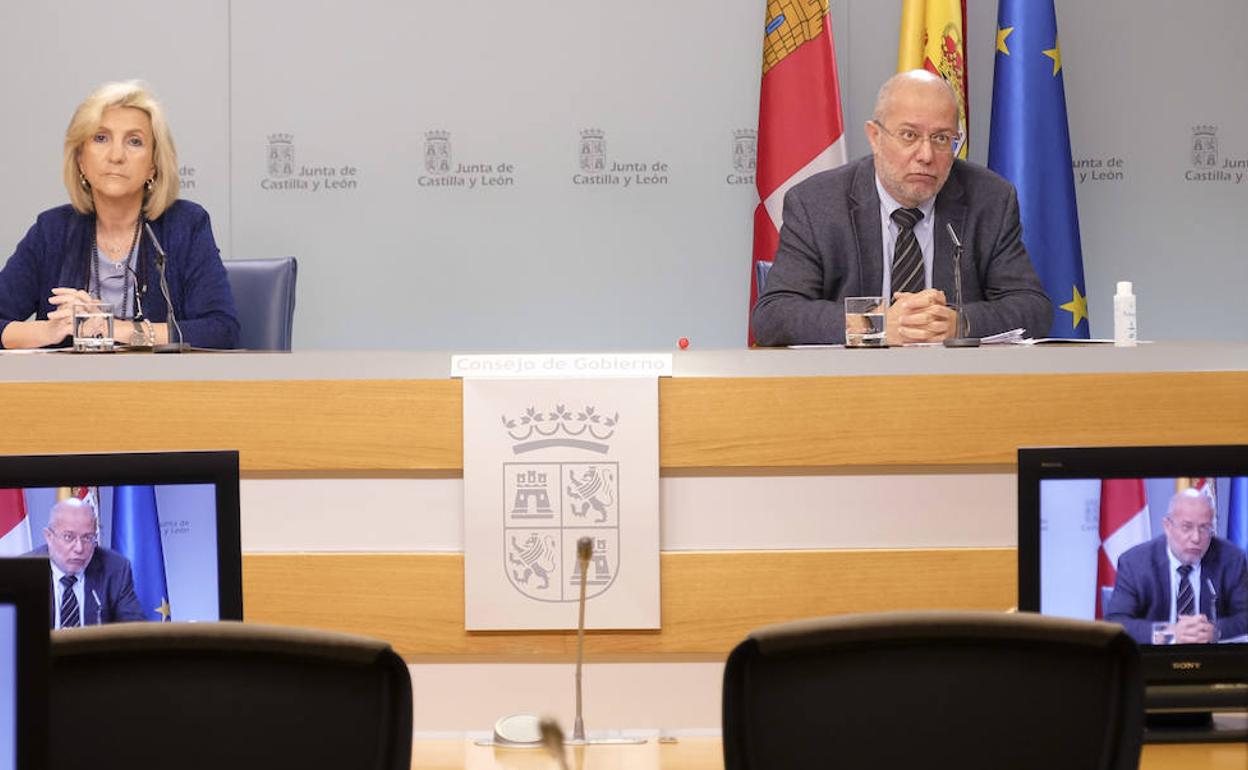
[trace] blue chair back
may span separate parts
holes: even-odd
[[[239,348],[255,350],[291,351],[296,292],[297,262],[293,256],[273,259],[245,259],[224,261],[240,322]]]
[[[755,263],[757,291],[758,295],[762,294],[764,290],[767,276],[773,264],[771,261],[759,261]]]

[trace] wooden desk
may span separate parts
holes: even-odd
[[[569,750],[569,766],[575,770],[724,770],[720,738],[684,738],[673,744],[659,744],[653,741],[641,746],[608,746],[582,747]],[[543,751],[498,750],[474,746],[471,742],[452,740],[419,740],[413,744],[413,770],[554,770],[555,765]],[[1248,744],[1195,744],[1145,745],[1142,754],[1139,770],[1244,770],[1248,765]]]
[[[662,475],[735,476],[745,475],[1009,472],[1018,446],[1248,443],[1248,344],[1160,344],[1130,348],[1079,346],[1058,348],[712,351],[675,354],[675,377],[660,380],[660,462]],[[448,378],[451,355],[444,353],[304,352],[289,354],[209,354],[185,356],[7,355],[0,357],[0,453],[238,448],[246,478],[453,478],[462,474],[461,384]],[[1009,547],[846,550],[675,552],[662,554],[662,630],[597,636],[590,657],[619,660],[719,659],[753,627],[796,617],[873,610],[934,608],[1003,609],[1016,603],[1016,557]],[[576,641],[569,633],[470,634],[463,630],[463,559],[456,553],[248,553],[244,559],[244,600],[249,620],[362,633],[388,639],[407,660],[569,661]],[[133,403],[142,398],[144,420],[128,409],[99,409],[99,403]],[[887,575],[868,586],[854,576]]]

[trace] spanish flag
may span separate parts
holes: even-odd
[[[958,95],[961,143],[957,150],[957,157],[966,159],[969,124],[965,36],[966,26],[966,0],[903,0],[898,50],[898,73],[923,68],[940,76],[950,84]]]

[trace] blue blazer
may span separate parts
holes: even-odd
[[[91,560],[84,570],[84,599],[81,615],[83,625],[131,621],[142,621],[147,619],[135,592],[130,562],[126,557],[115,551],[97,545]],[[31,551],[29,555],[48,558],[48,549],[46,545]],[[50,615],[51,627],[55,627],[55,615],[59,610],[51,600]],[[55,596],[54,588],[49,580],[51,596]]]
[[[1138,643],[1151,643],[1151,622],[1169,620],[1172,602],[1166,539],[1164,534],[1128,550],[1120,556],[1117,566],[1117,578],[1105,616],[1106,620],[1122,624]],[[1226,540],[1215,536],[1201,562],[1201,583],[1199,613],[1212,618],[1213,597],[1208,587],[1211,582],[1216,592],[1216,613],[1219,636],[1224,639],[1248,633],[1248,558],[1243,550]]]
[[[185,341],[198,348],[233,348],[238,344],[239,324],[227,275],[212,234],[209,216],[202,207],[189,201],[177,200],[151,226],[167,255],[166,272],[170,294]],[[54,287],[85,288],[95,216],[79,214],[68,204],[41,213],[0,273],[0,335],[9,322],[26,320],[33,314],[37,320],[44,320],[54,307],[47,301]],[[141,235],[136,273],[148,290],[141,296],[144,313],[152,322],[167,322],[169,311],[161,292],[155,261],[155,250],[146,234]],[[171,330],[171,341],[176,341],[176,334]]]

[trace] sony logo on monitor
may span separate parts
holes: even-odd
[[[1201,662],[1197,661],[1173,661],[1170,666],[1176,670],[1196,670],[1201,668]]]

